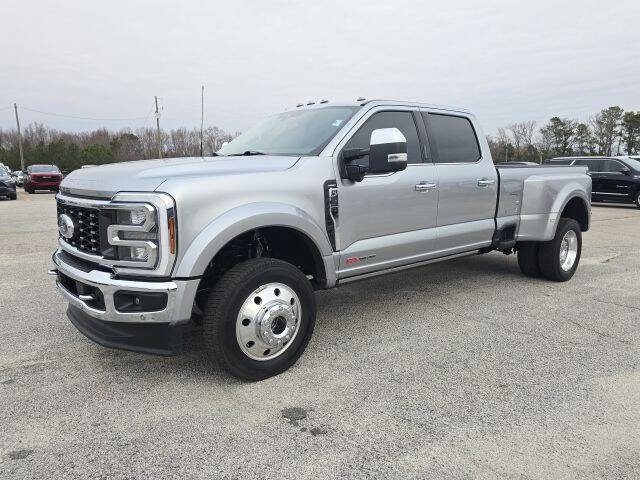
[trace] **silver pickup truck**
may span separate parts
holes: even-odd
[[[572,278],[580,259],[582,233],[590,228],[591,180],[583,166],[494,166],[485,137],[475,117],[466,110],[395,101],[366,101],[332,104],[322,101],[272,116],[227,144],[210,158],[175,158],[121,163],[74,171],[63,181],[57,198],[59,247],[53,256],[58,289],[69,302],[68,317],[84,335],[105,346],[162,354],[179,353],[187,334],[203,334],[205,349],[229,373],[246,380],[258,380],[286,371],[302,354],[313,332],[316,313],[314,289],[326,289],[366,277],[462,256],[496,251],[517,252],[519,265],[524,275],[562,282]]]

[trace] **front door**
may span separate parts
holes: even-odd
[[[339,256],[338,279],[420,261],[428,258],[429,253],[434,249],[437,206],[436,171],[420,141],[416,124],[417,116],[408,108],[389,111],[389,107],[380,107],[373,110],[359,122],[354,134],[343,142],[338,150],[357,148],[368,149],[372,130],[383,128],[398,128],[406,138],[408,166],[405,170],[388,174],[366,175],[361,182],[352,182],[345,179],[338,181],[339,209],[336,240]],[[368,156],[356,161],[359,165],[368,166]],[[339,152],[337,162],[342,161]]]

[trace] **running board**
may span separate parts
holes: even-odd
[[[472,250],[474,251],[465,252],[432,259],[411,264],[387,268],[380,270],[337,280],[336,286],[347,283],[363,280],[382,275],[389,274],[420,267],[439,262],[474,255],[481,253],[481,250]]]

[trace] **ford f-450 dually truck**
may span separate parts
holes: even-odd
[[[68,317],[85,336],[104,346],[161,354],[180,352],[186,333],[201,332],[205,350],[230,373],[245,380],[259,380],[285,371],[301,356],[312,334],[317,313],[313,290],[331,288],[357,279],[462,256],[497,251],[517,252],[519,265],[524,275],[562,282],[572,278],[580,260],[582,235],[590,226],[591,181],[584,166],[494,166],[485,137],[475,117],[466,110],[395,101],[364,101],[333,104],[322,102],[272,116],[219,149],[213,157],[146,160],[76,170],[63,180],[57,199],[59,247],[53,256],[58,289],[69,302]]]

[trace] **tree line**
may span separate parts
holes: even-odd
[[[125,129],[114,131],[103,128],[85,132],[66,132],[50,128],[40,123],[31,123],[22,132],[25,167],[34,164],[55,164],[63,171],[68,172],[86,165],[98,165],[116,162],[154,158],[158,158],[158,135],[156,129],[149,128]],[[160,134],[163,157],[200,156],[200,129],[191,129],[179,128],[167,131],[161,129]],[[0,162],[15,170],[20,170],[20,160],[17,130],[0,130]],[[235,138],[239,133],[230,134],[214,126],[203,129],[203,155],[208,156],[221,147],[222,143]]]
[[[573,119],[553,117],[545,124],[539,127],[535,121],[516,122],[504,128],[499,128],[496,135],[487,137],[494,162],[525,161],[540,163],[545,159],[561,156],[583,156],[600,155],[604,156],[621,155],[632,155],[640,153],[640,112],[624,111],[620,106],[613,106],[602,110],[594,115],[585,123]]]
[[[545,159],[558,156],[640,154],[640,112],[626,111],[616,105],[600,111],[584,123],[573,119],[554,117],[540,127],[533,121],[516,122],[504,128],[499,128],[496,135],[487,136],[494,162],[517,161],[527,161],[540,163]],[[36,164],[56,164],[63,171],[71,171],[85,165],[94,165],[158,157],[158,138],[156,130],[151,128],[125,129],[114,131],[102,128],[91,131],[72,133],[49,128],[39,123],[32,123],[23,130],[23,146],[25,166]],[[200,130],[179,128],[168,131],[160,130],[162,152],[164,157],[200,156]],[[0,130],[0,162],[15,170],[20,169],[20,161],[17,130]],[[203,155],[210,156],[225,142],[235,138],[240,132],[231,134],[215,126],[203,130]]]

